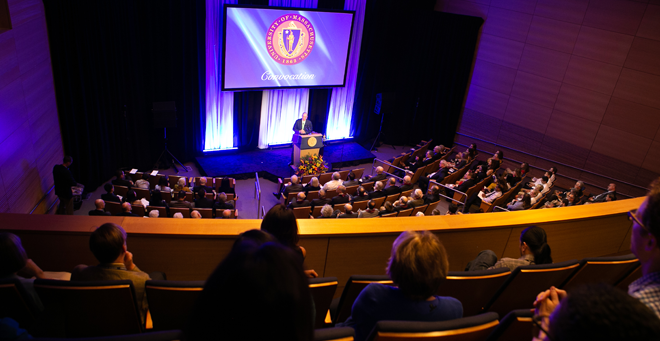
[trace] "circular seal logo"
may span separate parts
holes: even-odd
[[[284,65],[292,65],[300,63],[310,55],[315,43],[315,31],[313,26],[308,19],[298,14],[287,14],[279,17],[269,26],[266,38],[266,43],[267,51],[270,57],[277,62]]]
[[[310,137],[308,140],[308,144],[311,148],[312,147],[316,146],[317,142],[317,139],[314,137]]]

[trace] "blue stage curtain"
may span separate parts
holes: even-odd
[[[292,128],[295,120],[301,116],[303,112],[308,111],[309,103],[309,89],[292,89],[288,90],[271,90],[263,91],[262,97],[261,118],[258,147],[263,149],[268,147],[271,144],[281,144],[291,142],[291,138],[293,134]],[[316,8],[318,0],[269,0],[269,6],[309,8]]]
[[[333,88],[331,97],[326,129],[326,137],[329,139],[340,139],[352,137],[351,132],[351,119],[353,112],[354,103],[357,84],[358,68],[360,56],[360,48],[362,40],[362,35],[364,23],[366,0],[345,0],[344,10],[352,10],[356,11],[353,22],[353,26],[352,39],[350,49],[351,53],[349,59],[346,77],[346,82],[345,87]]]
[[[236,4],[237,0],[206,0],[206,37],[205,41],[206,47],[206,102],[205,115],[206,119],[204,151],[213,150],[230,149],[234,147],[234,93],[221,91],[222,44],[223,12],[223,4]]]

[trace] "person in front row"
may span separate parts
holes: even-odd
[[[134,286],[136,298],[142,319],[144,322],[148,307],[145,292],[145,284],[147,280],[151,279],[149,275],[139,269],[133,260],[133,254],[127,249],[126,238],[126,233],[123,228],[116,224],[112,223],[106,223],[97,228],[90,236],[89,245],[91,250],[95,257],[99,261],[99,265],[95,266],[78,265],[73,270],[71,276],[71,281],[91,281],[114,280],[131,280]]]
[[[538,264],[552,264],[551,249],[547,242],[547,236],[545,230],[536,226],[531,226],[522,231],[520,238],[519,249],[521,257],[516,259],[510,258],[503,258],[498,261],[495,253],[490,250],[481,251],[477,257],[466,266],[465,271],[476,271],[497,268],[507,267],[512,271],[519,266]]]
[[[454,298],[435,295],[446,277],[449,268],[448,259],[444,246],[434,234],[428,231],[405,231],[397,238],[393,244],[387,268],[387,272],[395,286],[373,283],[364,288],[357,298],[352,308],[352,314],[345,322],[337,325],[342,326],[354,327],[356,335],[355,340],[360,341],[365,340],[377,322],[385,320],[420,321],[441,321],[459,318],[463,317],[463,308],[461,302]]]
[[[97,207],[93,210],[89,211],[88,215],[93,216],[109,216],[110,214],[111,213],[105,211],[105,202],[101,199],[96,199],[95,202],[95,207]]]

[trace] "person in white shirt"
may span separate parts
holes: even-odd
[[[321,188],[325,191],[336,190],[338,186],[342,184],[344,182],[340,179],[340,175],[339,172],[334,172],[332,175],[332,180],[324,184],[325,185]]]

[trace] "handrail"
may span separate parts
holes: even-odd
[[[254,198],[257,199],[257,219],[260,219],[264,216],[260,216],[260,212],[259,208],[261,205],[261,190],[258,172],[255,172],[255,191]]]
[[[263,206],[261,206],[261,216],[262,220],[265,215],[265,207]]]
[[[455,192],[459,193],[465,196],[465,200],[467,201],[467,194],[458,190],[447,186],[443,184],[439,183],[434,180],[430,180],[430,183],[432,183],[445,188],[450,189]],[[438,195],[450,200],[453,201],[457,202],[461,204],[465,205],[465,202],[458,200],[457,200],[452,197],[447,196],[439,192]]]
[[[507,209],[499,206],[495,206],[493,210],[493,212],[503,211],[504,212],[509,212],[511,211]]]
[[[49,190],[30,211],[29,214],[32,214],[38,207],[46,198],[52,191],[54,188],[54,184]],[[49,211],[53,206],[54,204],[49,207]],[[58,200],[54,201],[57,202],[57,201]],[[59,198],[58,199],[59,201]]]
[[[523,154],[547,161],[555,164],[574,169],[601,177],[640,189],[647,190],[649,189],[647,188],[624,181],[590,171],[584,169],[569,165],[553,160],[519,150],[490,141],[488,141],[462,133],[456,132],[456,134],[487,143],[493,145],[504,148]],[[568,176],[562,174],[563,177],[573,180],[578,181],[578,179]],[[595,187],[603,189],[604,188],[591,184],[589,184]],[[465,145],[457,142],[453,142],[460,145],[465,146]],[[519,162],[518,160],[510,159],[508,160]],[[534,166],[534,168],[541,169],[541,168]]]
[[[405,175],[408,171],[404,169],[397,167],[393,165],[387,161],[376,158],[372,161],[372,176],[373,174],[373,170],[379,166],[375,166],[375,162],[378,161],[390,167],[392,167],[404,172]],[[384,171],[384,173],[396,178],[400,180],[403,180],[403,177]]]

